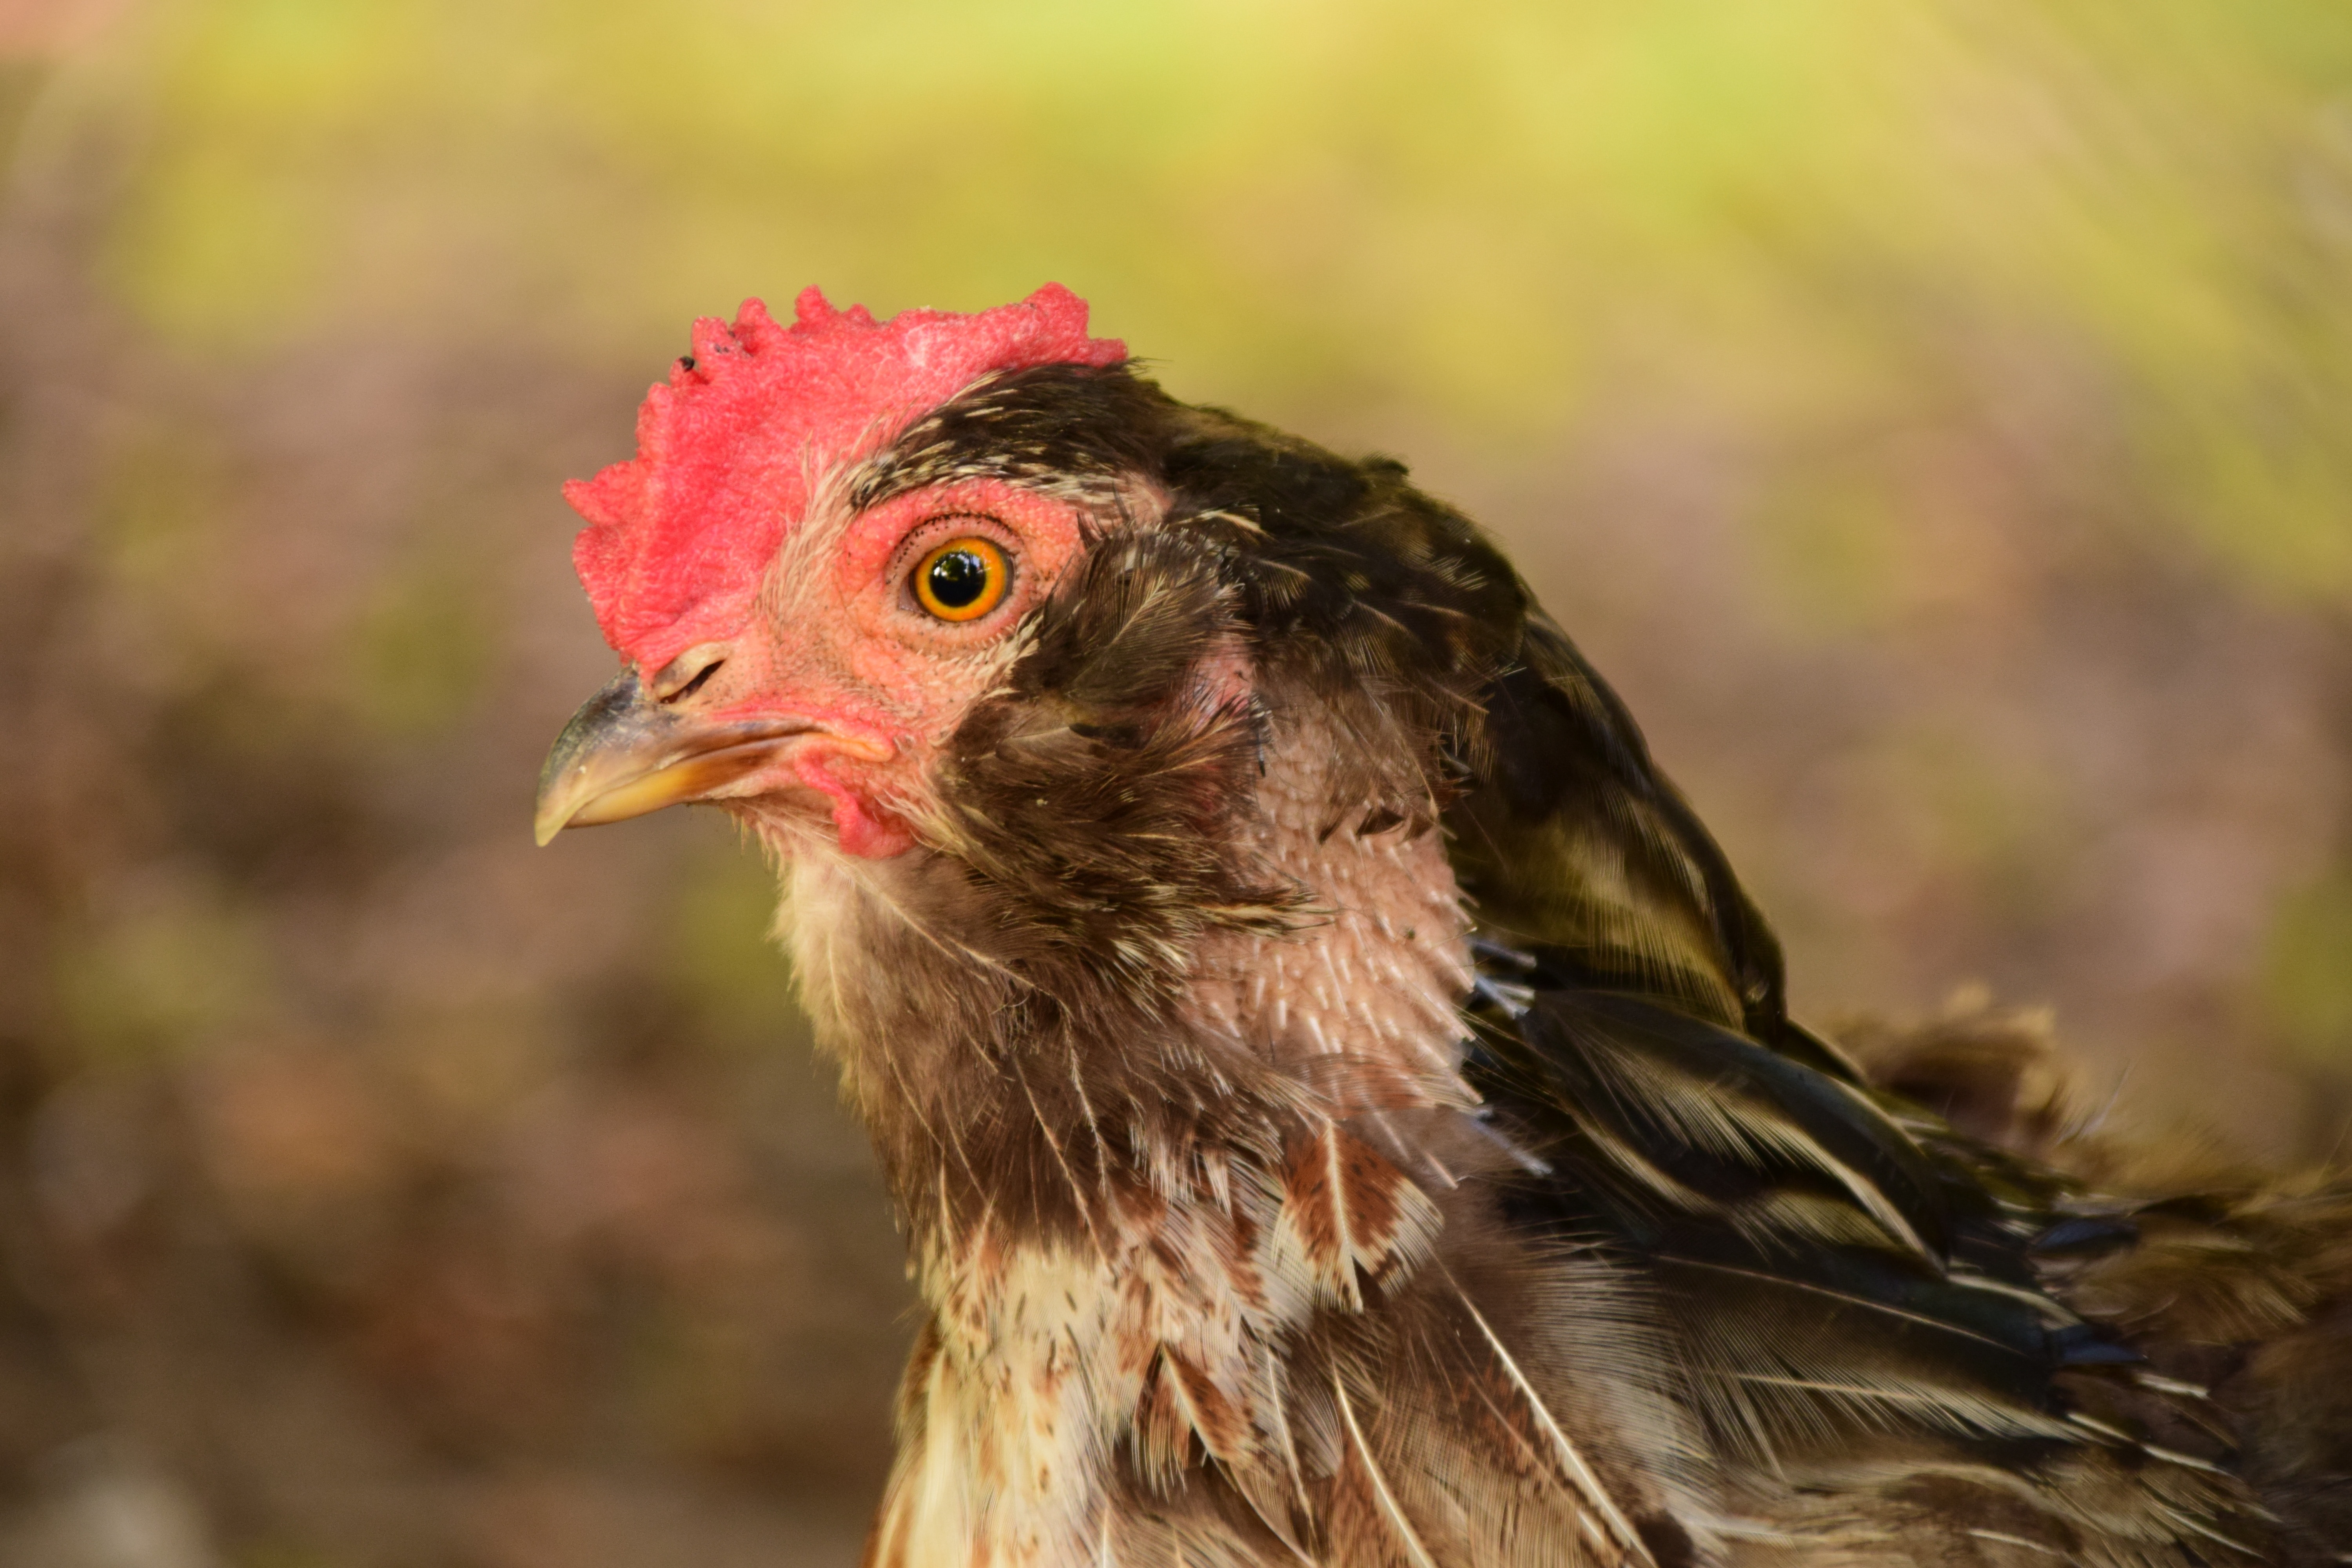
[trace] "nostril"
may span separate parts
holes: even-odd
[[[670,705],[700,690],[724,665],[732,649],[730,643],[713,642],[697,645],[677,654],[648,679],[646,687],[659,703]]]
[[[687,683],[661,700],[665,703],[675,702],[690,696],[702,688],[723,665],[724,659],[713,661],[703,668]]]

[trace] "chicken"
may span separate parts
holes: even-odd
[[[709,319],[640,414],[637,457],[573,486],[579,574],[623,668],[558,739],[540,786],[539,837],[690,801],[723,806],[775,858],[784,889],[779,924],[812,1019],[878,1151],[922,1302],[870,1563],[1073,1566],[1982,1563],[2014,1568],[2352,1561],[2352,1196],[2323,1181],[2115,1200],[1877,1087],[1787,1012],[1776,940],[1692,810],[1659,773],[1628,713],[1483,534],[1385,458],[1354,459],[1160,391],[1054,286],[982,313],[836,311],[811,289],[785,326],[749,301],[731,326]],[[1909,1087],[1998,1137],[2015,1061],[1958,1036],[1911,1058]]]

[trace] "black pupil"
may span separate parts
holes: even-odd
[[[962,609],[979,600],[988,585],[989,563],[976,551],[955,548],[937,558],[929,568],[929,584],[932,598],[946,609]]]

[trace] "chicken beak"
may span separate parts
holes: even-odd
[[[582,706],[559,735],[543,766],[539,784],[534,826],[538,844],[545,846],[563,828],[619,822],[677,804],[705,799],[770,763],[781,742],[813,727],[802,720],[715,721],[664,704],[651,698],[634,671],[625,671]]]

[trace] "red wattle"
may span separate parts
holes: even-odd
[[[882,859],[900,855],[915,846],[913,830],[894,815],[879,809],[828,770],[824,754],[804,754],[793,760],[793,771],[803,784],[830,797],[838,842],[844,852],[861,858]]]

